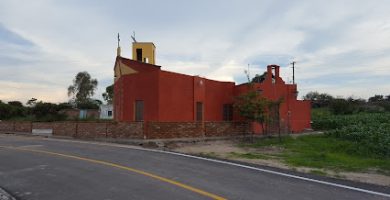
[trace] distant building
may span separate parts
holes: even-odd
[[[99,110],[95,109],[80,109],[72,108],[70,109],[64,109],[60,111],[59,112],[66,115],[67,117],[67,119],[75,119],[73,120],[82,119],[97,119],[99,116]]]
[[[105,105],[100,105],[99,109],[100,113],[100,119],[113,119],[113,106],[112,104],[109,104]]]
[[[233,106],[235,97],[248,91],[247,84],[243,84],[237,85],[233,82],[224,82],[212,80],[197,76],[193,76],[161,70],[161,66],[155,65],[155,45],[152,43],[143,43],[133,42],[133,60],[121,57],[120,52],[120,47],[118,47],[117,55],[114,68],[115,77],[114,90],[114,119],[118,121],[158,121],[165,122],[222,121],[243,120],[237,113],[233,112]],[[284,100],[279,109],[279,113],[282,129],[294,132],[299,132],[310,127],[310,101],[305,101],[297,100],[297,84],[287,84],[280,78],[279,73],[280,67],[276,65],[269,65],[267,68],[267,76],[259,83],[255,83],[255,88],[265,97],[272,100],[278,100],[281,96]],[[255,132],[262,132],[258,125],[254,126]]]

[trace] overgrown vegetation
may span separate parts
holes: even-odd
[[[356,148],[352,150],[357,154],[379,158],[390,158],[390,113],[387,106],[390,105],[390,95],[385,97],[382,95],[376,95],[369,98],[367,102],[363,100],[350,98],[346,99],[341,99],[327,98],[331,99],[328,105],[315,108],[312,111],[312,128],[316,130],[324,130],[326,136],[356,143]],[[314,101],[313,105],[317,105],[318,97],[312,101]],[[312,97],[317,95],[310,94],[311,98]],[[325,97],[330,95],[321,95]]]
[[[283,149],[282,153],[278,153],[275,155],[262,155],[257,158],[275,156],[292,166],[302,166],[323,169],[354,171],[370,171],[374,170],[380,173],[390,175],[390,96],[376,95],[367,100],[350,98],[345,99],[341,98],[335,98],[326,93],[310,92],[303,98],[312,100],[312,128],[315,130],[322,130],[325,134],[310,135],[294,137],[287,136],[283,137],[282,141],[276,138],[270,138],[262,139],[251,144],[243,144],[243,145],[259,149],[274,146]],[[245,158],[256,159],[256,155],[239,154],[234,156]]]
[[[349,115],[334,115],[322,110],[313,110],[313,121],[312,128],[319,130],[325,130],[325,135],[349,141],[359,144],[355,150],[355,151],[364,154],[377,157],[383,157],[390,158],[390,113],[361,113]]]
[[[29,121],[58,121],[67,119],[65,115],[59,112],[60,110],[71,107],[69,104],[65,103],[56,104],[39,101],[40,102],[34,102],[34,104],[30,106],[24,106],[21,102],[17,101],[13,101],[6,103],[0,101],[0,120],[6,120]]]
[[[329,169],[337,171],[343,170],[348,171],[361,171],[374,170],[384,174],[390,175],[390,158],[378,157],[376,153],[367,150],[359,151],[368,147],[361,146],[359,143],[348,140],[341,140],[338,138],[327,135],[307,135],[305,136],[299,136],[295,138],[288,136],[284,136],[281,143],[277,138],[268,138],[259,140],[251,144],[244,144],[245,147],[262,148],[269,146],[276,146],[283,149],[282,153],[279,153],[275,155],[269,155],[266,157],[273,156],[277,156],[286,163],[293,166],[301,166],[325,169]]]

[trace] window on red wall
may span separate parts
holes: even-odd
[[[144,102],[141,100],[136,100],[135,103],[135,121],[143,121],[144,119]]]
[[[231,104],[224,104],[223,107],[223,121],[232,121],[233,117],[233,105]]]
[[[196,120],[199,121],[203,121],[203,103],[201,102],[197,102],[196,105]]]

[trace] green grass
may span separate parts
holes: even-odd
[[[390,158],[380,158],[375,155],[370,155],[370,152],[361,153],[356,149],[362,149],[359,143],[328,136],[323,134],[321,135],[312,135],[300,136],[295,138],[287,136],[283,137],[281,144],[277,138],[268,138],[259,140],[251,144],[242,144],[241,146],[256,148],[262,148],[266,146],[278,146],[282,147],[283,151],[279,156],[287,164],[294,167],[298,167],[300,166],[326,169],[330,169],[336,171],[363,171],[376,170],[381,173],[386,174],[390,174]]]

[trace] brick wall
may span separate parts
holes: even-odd
[[[61,136],[65,136],[79,138],[98,138],[105,137],[132,138],[143,139],[143,127],[142,122],[123,122],[119,123],[113,122],[74,122],[70,121],[58,122],[22,122],[0,121],[0,131],[7,132],[30,132],[34,129],[53,129],[53,135]]]
[[[67,136],[71,137],[75,136],[77,123],[75,122],[34,122],[33,125],[33,129],[53,129],[53,135],[63,136]]]
[[[205,122],[204,124],[205,132],[205,136],[208,137],[228,136],[234,136],[247,134],[249,131],[249,124],[246,122]]]
[[[141,122],[112,122],[114,123],[109,123],[107,127],[107,137],[114,138],[127,138],[138,139],[142,139],[144,138],[143,129],[143,123]]]
[[[6,121],[0,121],[0,131],[14,131],[14,122]]]
[[[146,129],[146,138],[149,139],[155,139],[176,138],[189,138],[204,137],[203,128],[202,123],[194,122],[147,122],[145,126],[146,126],[145,131]]]
[[[244,122],[206,122],[202,123],[196,122],[117,122],[75,122],[71,121],[57,122],[18,122],[0,121],[0,131],[21,132],[31,132],[32,129],[52,129],[55,136],[65,136],[79,138],[111,138],[134,139],[158,139],[181,138],[197,138],[210,137],[245,135],[249,129],[248,123]]]
[[[75,137],[80,138],[97,138],[106,137],[107,129],[107,123],[91,122],[80,122],[82,123],[77,123],[77,131]]]
[[[32,123],[30,122],[14,122],[14,131],[17,132],[31,132],[32,128]]]

